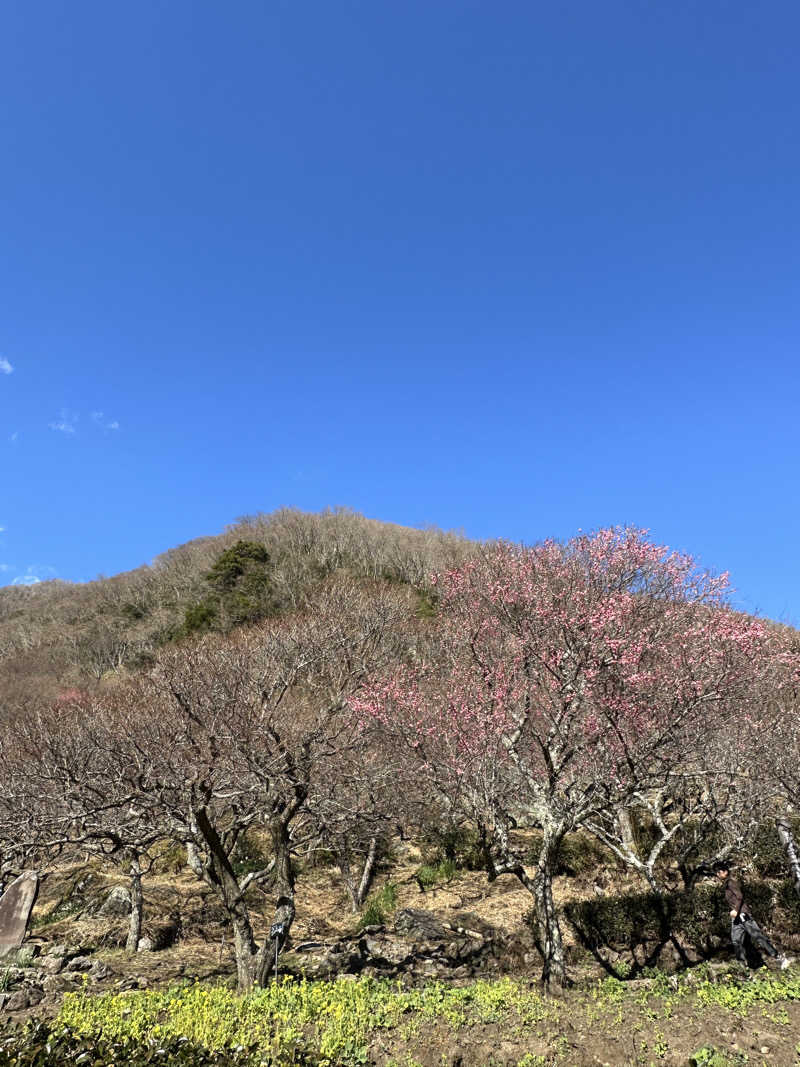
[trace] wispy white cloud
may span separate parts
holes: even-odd
[[[91,414],[91,418],[95,425],[106,430],[119,430],[119,422],[116,420],[108,419],[103,411],[93,411]]]
[[[57,572],[55,568],[49,565],[34,564],[27,567],[24,573],[17,575],[10,584],[17,586],[27,586],[34,585],[56,576]]]
[[[76,433],[76,425],[79,420],[79,414],[62,408],[59,418],[49,423],[49,427],[53,430],[70,435]]]
[[[0,357],[0,373],[8,375],[12,373],[14,369],[11,363],[4,357]]]
[[[19,434],[17,430],[10,435],[9,439],[10,443],[15,445],[18,442]]]
[[[11,565],[3,562],[0,566],[0,572],[4,573],[9,571],[12,569]]]

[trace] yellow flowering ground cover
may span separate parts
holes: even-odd
[[[629,983],[610,978],[560,998],[547,998],[524,982],[507,978],[456,988],[439,982],[415,988],[369,978],[311,982],[286,978],[244,997],[224,987],[197,984],[167,990],[101,994],[75,993],[66,995],[56,1024],[73,1034],[113,1041],[137,1041],[156,1049],[179,1038],[208,1053],[236,1053],[248,1067],[287,1067],[293,1063],[328,1067],[378,1064],[384,1067],[437,1067],[450,1064],[531,1067],[588,1064],[712,1064],[716,1065],[795,1063],[800,1015],[800,971],[745,980],[700,969],[679,979],[660,974],[644,982]]]

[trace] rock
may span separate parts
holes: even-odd
[[[380,946],[375,956],[375,960],[379,961],[382,960],[394,965],[398,965],[414,959],[416,955],[416,948],[413,942],[400,940],[393,938],[387,938]]]
[[[455,961],[459,959],[462,953],[469,954],[468,946],[466,941],[458,940],[453,940],[445,946],[445,954],[448,959]]]
[[[43,979],[42,985],[44,992],[47,996],[52,996],[81,988],[83,984],[83,980],[80,974],[72,972],[53,975],[49,975]]]
[[[38,894],[39,884],[38,875],[32,871],[25,871],[10,884],[0,898],[0,958],[15,953],[22,945],[26,934],[31,913]]]
[[[88,974],[95,981],[101,981],[106,979],[113,973],[110,967],[102,961],[97,960],[93,962]]]
[[[152,939],[148,937],[141,937],[137,944],[137,952],[148,952],[154,950],[154,943]]]
[[[10,998],[11,994],[7,993],[0,993],[0,1011],[4,1010],[7,1003]]]
[[[395,916],[395,930],[402,935],[410,940],[419,941],[437,941],[446,936],[445,928],[442,922],[430,912],[420,909],[405,908],[397,912]]]
[[[63,943],[56,943],[49,947],[44,955],[49,958],[56,958],[66,962],[77,956],[84,955],[87,950],[75,945],[70,945]]]
[[[130,915],[132,903],[130,891],[125,886],[115,886],[108,894],[97,910],[96,914],[102,916],[125,917]]]
[[[354,938],[344,938],[334,942],[306,942],[281,956],[280,972],[316,979],[361,973],[366,976],[391,977],[412,982],[432,978],[438,978],[463,982],[477,974],[500,969],[496,956],[507,957],[509,948],[509,938],[476,915],[469,913],[458,914],[452,922],[443,922],[431,913],[420,909],[405,909],[397,914],[395,930],[391,931],[380,925],[371,925]],[[514,946],[514,958],[522,957],[524,946]]]
[[[88,956],[79,955],[69,961],[64,968],[64,972],[88,972],[92,968],[94,961]]]
[[[28,991],[29,1006],[34,1006],[39,1004],[44,997],[44,992],[39,986],[33,986],[28,988],[27,993]]]
[[[22,1011],[26,1009],[31,1005],[30,992],[29,988],[23,988],[12,993],[5,1004],[5,1011],[12,1012]]]
[[[436,960],[430,959],[422,959],[414,968],[415,972],[426,978],[432,978],[437,977],[440,973],[440,967]]]
[[[64,959],[61,957],[47,955],[41,958],[40,965],[40,969],[51,975],[57,974],[64,968]]]

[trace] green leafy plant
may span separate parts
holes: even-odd
[[[64,1067],[75,1064],[90,1064],[94,1067],[112,1067],[124,1063],[128,1067],[145,1067],[149,1065],[163,1065],[167,1067],[248,1067],[256,1062],[257,1048],[210,1050],[199,1047],[178,1034],[165,1039],[159,1037],[109,1038],[101,1034],[82,1034],[66,1026],[51,1026],[42,1022],[31,1022],[24,1026],[7,1025],[0,1030],[0,1067]],[[283,1062],[312,1066],[320,1061],[302,1053],[301,1057]]]
[[[397,885],[389,880],[384,886],[369,897],[358,923],[358,929],[362,929],[367,926],[384,924],[388,916],[397,907]]]
[[[417,871],[414,877],[422,891],[439,885],[448,883],[454,879],[458,873],[458,867],[452,859],[443,859],[435,865],[429,864],[421,866]]]

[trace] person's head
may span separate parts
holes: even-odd
[[[730,872],[729,864],[723,861],[717,861],[712,867],[714,874],[719,880],[726,880]]]

